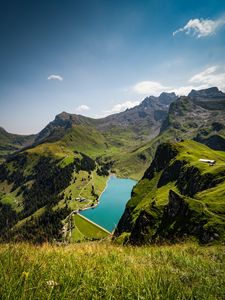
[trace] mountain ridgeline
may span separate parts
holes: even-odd
[[[7,132],[6,130],[1,127],[0,128],[0,162],[8,155],[12,153],[20,150],[28,145],[30,145],[34,142],[35,138],[35,135],[28,135],[30,136],[13,134]]]
[[[141,244],[167,240],[179,240],[191,236],[203,243],[225,239],[222,228],[224,224],[224,166],[225,136],[225,94],[215,88],[198,91],[191,91],[188,96],[177,97],[174,93],[163,93],[158,97],[151,96],[146,98],[138,105],[123,112],[98,119],[62,112],[39,133],[31,136],[21,136],[7,133],[4,129],[0,129],[0,209],[1,225],[0,236],[2,240],[29,240],[39,242],[66,239],[69,226],[65,220],[72,211],[96,205],[99,196],[104,189],[108,177],[111,171],[121,177],[127,177],[139,180],[115,233],[115,239],[134,244]],[[198,161],[201,157],[218,161],[216,165],[211,167]]]
[[[49,141],[56,141],[60,139],[73,128],[80,126],[95,129],[108,141],[117,144],[118,137],[113,135],[120,134],[125,130],[133,137],[139,140],[147,140],[151,137],[156,136],[159,132],[162,123],[166,118],[169,104],[176,100],[177,96],[173,93],[163,93],[158,97],[148,97],[143,100],[141,104],[134,107],[123,112],[111,115],[101,119],[93,119],[79,115],[71,114],[64,112],[56,116],[55,120],[50,123],[36,136],[35,143],[39,143]],[[109,136],[109,135],[111,135],[111,140]]]
[[[203,143],[216,150],[225,150],[225,117],[224,119],[225,111],[225,94],[218,90],[218,88],[212,88],[198,91],[192,90],[187,97],[181,97],[176,101],[171,104],[166,120],[163,122],[160,133],[166,135],[167,133],[177,139],[193,139],[202,143]]]

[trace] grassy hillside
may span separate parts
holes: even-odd
[[[13,134],[9,133],[1,127],[0,128],[0,162],[3,161],[3,158],[12,153],[19,150],[25,146],[29,145],[34,141],[35,137],[35,135],[21,135]]]
[[[121,128],[113,129],[103,134],[95,129],[88,126],[77,125],[77,126],[67,131],[67,133],[58,141],[50,142],[46,142],[25,151],[28,153],[51,157],[58,159],[66,158],[68,159],[74,156],[74,152],[82,152],[94,159],[97,159],[103,162],[113,162],[113,172],[115,172],[122,177],[129,177],[135,179],[139,179],[143,176],[144,172],[148,165],[147,162],[149,155],[145,157],[140,156],[141,151],[137,151],[140,147],[140,141],[137,141],[134,134],[128,130],[122,130]]]
[[[100,227],[79,214],[75,214],[72,218],[72,233],[70,239],[69,237],[70,242],[79,242],[87,240],[103,239],[109,236],[109,232],[108,232]]]
[[[0,245],[0,294],[2,300],[9,299],[13,300],[24,299],[113,299],[146,299],[150,300],[181,299],[210,300],[208,299],[222,300],[225,296],[225,273],[224,266],[225,260],[224,247],[215,246],[211,247],[202,247],[192,244],[188,244],[172,246],[156,246],[135,248],[116,246],[106,242],[102,243],[91,242],[61,247],[45,245],[37,247],[25,244]]]
[[[60,142],[52,143],[57,144],[63,149],[66,149],[70,151],[77,151],[82,152],[95,159],[99,158],[103,161],[108,161],[113,162],[113,172],[116,172],[119,176],[128,177],[135,179],[140,179],[142,176],[147,166],[146,161],[149,157],[142,158],[136,150],[145,142],[137,138],[134,132],[128,128],[116,126],[113,127],[104,132],[102,132],[88,126],[78,125],[71,129],[70,129]],[[40,147],[44,147],[42,144]]]
[[[225,161],[225,152],[212,150],[206,146],[190,140],[174,144],[163,144],[158,147],[155,157],[151,165],[146,171],[142,179],[134,188],[132,198],[128,203],[124,214],[119,223],[116,233],[120,240],[124,242],[128,241],[135,244],[149,243],[166,240],[178,241],[187,238],[194,237],[203,243],[207,243],[218,240],[225,240]],[[212,166],[208,164],[199,161],[200,158],[215,160],[216,164]]]
[[[1,239],[4,240],[12,239],[17,240],[31,240],[37,242],[49,241],[62,238],[61,234],[63,225],[62,221],[69,215],[71,211],[85,208],[96,204],[99,197],[104,189],[109,174],[107,166],[102,162],[94,160],[83,153],[77,151],[73,151],[57,142],[42,144],[22,152],[10,158],[0,166],[0,233]]]

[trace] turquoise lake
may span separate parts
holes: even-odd
[[[101,196],[99,205],[96,208],[87,210],[80,213],[87,218],[98,224],[104,228],[111,232],[114,230],[120,219],[124,211],[127,202],[131,196],[131,192],[134,186],[137,182],[133,180],[129,179],[124,179],[118,178],[112,175],[108,181],[108,182],[105,190]]]

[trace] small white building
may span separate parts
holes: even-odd
[[[216,161],[215,160],[203,159],[199,159],[200,162],[208,163],[210,165],[215,165]]]

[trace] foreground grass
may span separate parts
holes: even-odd
[[[154,246],[138,248],[115,246],[108,242],[90,242],[80,244],[57,247],[57,246],[44,245],[39,247],[26,244],[10,245],[0,245],[0,299],[130,299],[207,299],[225,299],[225,289],[224,246],[200,247],[192,244],[169,246]]]

